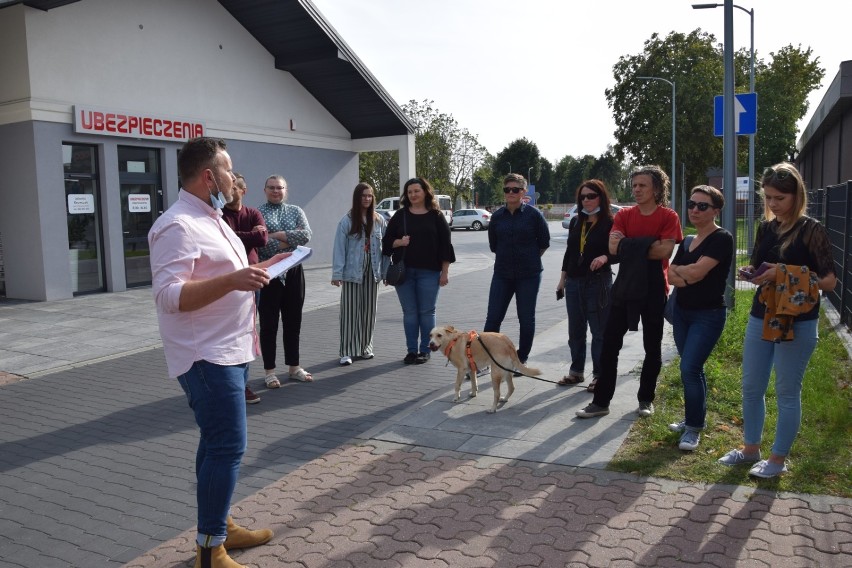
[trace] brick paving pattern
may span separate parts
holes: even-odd
[[[277,533],[268,545],[231,554],[237,562],[254,567],[474,567],[583,567],[656,566],[840,567],[852,564],[852,505],[849,500],[777,495],[734,487],[699,486],[568,467],[498,459],[384,443],[337,447],[241,502],[232,513],[250,527],[271,527]],[[153,568],[178,566],[194,557],[194,532],[189,530],[126,565],[130,568]]]

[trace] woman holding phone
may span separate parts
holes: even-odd
[[[801,393],[805,370],[817,343],[820,291],[832,291],[837,283],[828,233],[818,221],[805,215],[807,207],[807,196],[801,175],[791,163],[780,163],[766,170],[762,178],[765,218],[758,227],[750,265],[744,268],[744,273],[754,273],[748,280],[757,285],[745,333],[742,368],[742,387],[744,448],[730,451],[718,461],[725,465],[754,464],[749,471],[750,475],[762,478],[771,478],[786,472],[786,458],[798,433],[801,420]],[[775,371],[775,385],[778,413],[774,442],[768,459],[762,461],[760,449],[766,414],[765,396],[773,367]],[[788,285],[804,285],[806,291],[797,299],[801,312],[785,321],[772,314],[773,303]],[[767,265],[762,273],[756,270],[763,262]]]

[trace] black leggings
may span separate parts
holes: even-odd
[[[260,326],[260,346],[265,370],[276,369],[276,346],[279,318],[283,323],[283,344],[285,364],[289,366],[299,366],[300,362],[299,348],[303,306],[305,297],[305,281],[303,267],[300,265],[288,270],[283,284],[277,277],[273,279],[261,291],[258,309]]]

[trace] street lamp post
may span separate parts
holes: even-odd
[[[528,184],[530,184],[532,180],[531,179],[531,171],[533,168],[531,165],[528,169],[528,176],[527,181],[528,179]]]
[[[754,230],[753,230],[755,199],[755,190],[756,182],[754,169],[755,151],[755,134],[749,135],[749,170],[748,174],[749,178],[749,189],[747,197],[747,217],[746,221],[747,241],[747,250],[751,250],[753,246]],[[741,6],[734,4],[732,6],[746,13],[750,16],[750,92],[755,93],[755,63],[754,40],[754,8],[748,10]],[[723,4],[713,3],[706,4],[692,4],[693,9],[711,9],[724,6]]]
[[[676,87],[675,82],[659,77],[638,76],[637,79],[644,80],[653,80],[665,82],[671,86],[672,92],[672,127],[671,168],[671,177],[672,199],[671,208],[677,212],[677,201],[676,197],[677,193],[676,176]]]

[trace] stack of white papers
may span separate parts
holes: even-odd
[[[312,255],[312,249],[304,246],[297,246],[290,256],[268,267],[267,271],[270,277],[273,278],[277,277],[284,273],[291,268],[300,264]]]

